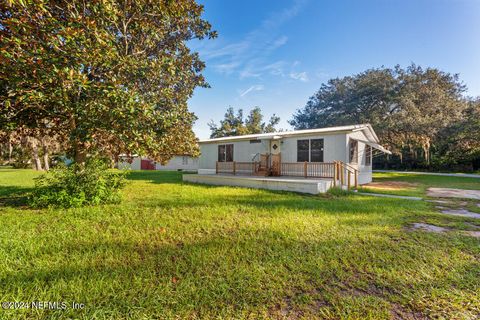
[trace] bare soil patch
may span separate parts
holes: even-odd
[[[397,190],[414,189],[419,184],[406,182],[398,181],[383,181],[381,182],[373,182],[363,185],[363,187],[366,187],[371,189],[388,190]]]

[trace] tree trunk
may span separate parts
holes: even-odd
[[[49,169],[49,155],[48,153],[44,153],[43,157],[44,163],[44,168],[47,172]]]
[[[430,165],[431,160],[430,149],[430,141],[431,140],[427,139],[424,144],[423,146],[425,155],[425,159],[427,164]]]
[[[86,162],[86,153],[78,148],[78,144],[76,150],[75,148],[75,152],[74,159],[75,163],[80,164],[82,164]]]
[[[47,145],[45,136],[44,138],[43,136],[41,142],[42,146],[43,156],[44,165],[44,169],[48,171],[49,169],[49,157]]]
[[[10,140],[8,142],[8,162],[10,163],[12,162],[13,146]]]
[[[82,164],[86,162],[87,155],[85,151],[85,147],[80,141],[79,137],[75,136],[73,139],[73,150],[74,162],[78,164]],[[69,121],[72,132],[76,131],[76,122],[74,117],[72,116]]]
[[[31,145],[33,154],[33,158],[36,170],[39,171],[43,170],[42,169],[42,166],[41,161],[39,155],[37,142],[35,138],[34,137],[31,141]]]

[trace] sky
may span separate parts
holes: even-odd
[[[212,120],[219,123],[228,107],[241,108],[246,112],[258,105],[267,119],[274,113],[281,118],[279,128],[292,130],[288,122],[297,109],[302,108],[313,94],[329,79],[355,74],[370,68],[385,66],[392,67],[398,64],[404,67],[414,63],[423,67],[434,67],[450,73],[457,73],[468,89],[467,96],[480,96],[480,0],[265,0],[227,0],[198,0],[204,7],[204,19],[208,20],[219,35],[216,39],[189,42],[190,47],[198,53],[207,66],[203,73],[211,88],[197,88],[189,102],[189,108],[198,117],[193,130],[200,139],[208,138],[210,134],[208,123]]]

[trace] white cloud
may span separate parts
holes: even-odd
[[[305,4],[306,0],[294,0],[292,6],[273,13],[263,21],[257,28],[246,34],[244,38],[237,42],[230,43],[224,39],[220,38],[213,41],[203,42],[196,42],[192,44],[192,49],[200,52],[200,57],[207,61],[207,66],[211,64],[214,65],[214,70],[220,73],[230,74],[234,73],[239,75],[239,79],[260,77],[265,73],[284,76],[283,70],[275,69],[270,69],[265,67],[272,52],[285,45],[288,41],[288,37],[284,35],[278,35],[277,29],[283,24],[297,15]]]
[[[305,72],[301,72],[295,73],[296,72],[291,72],[289,76],[290,76],[290,78],[304,82],[307,82],[309,80],[308,77],[307,72],[303,71]]]
[[[219,64],[213,66],[214,69],[221,73],[224,73],[229,74],[235,71],[235,70],[239,65],[239,63],[237,62],[233,62],[229,63]]]
[[[284,61],[278,61],[276,62],[275,62],[265,66],[264,69],[264,70],[269,72],[270,74],[280,76],[284,76],[284,68],[286,67],[287,63]]]
[[[277,48],[282,46],[286,44],[288,40],[288,37],[286,36],[282,36],[277,39],[273,41],[272,46],[273,48]]]
[[[240,97],[243,97],[251,92],[257,91],[261,91],[264,90],[264,86],[262,85],[254,85],[252,86],[240,93]]]

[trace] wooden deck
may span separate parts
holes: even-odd
[[[302,193],[315,194],[324,193],[334,185],[332,179],[307,178],[295,177],[276,177],[270,176],[266,177],[258,176],[233,176],[229,174],[185,174],[183,177],[183,181],[202,184],[226,186],[233,186],[263,189],[289,191]]]
[[[249,176],[278,177],[286,178],[287,177],[295,177],[293,180],[313,178],[325,180],[330,180],[334,186],[345,187],[349,190],[351,187],[358,188],[358,170],[350,165],[341,161],[327,162],[282,162],[279,154],[271,156],[278,156],[270,158],[270,155],[261,155],[260,161],[244,162],[233,161],[231,162],[216,162],[215,173],[221,175],[230,174],[234,176]]]

